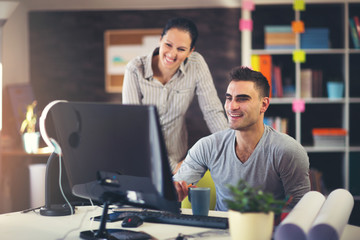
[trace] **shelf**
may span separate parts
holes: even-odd
[[[349,53],[354,54],[360,54],[360,49],[349,49]]]
[[[304,146],[305,150],[310,153],[311,152],[344,152],[346,151],[346,147],[345,146],[335,147],[324,147],[308,146]]]
[[[2,157],[48,157],[52,154],[48,152],[44,152],[40,151],[36,153],[28,153],[26,152],[22,149],[1,149],[0,152]]]
[[[285,49],[273,50],[261,49],[257,49],[251,51],[252,54],[263,55],[267,54],[272,55],[292,55],[293,53],[296,49]],[[345,54],[346,50],[344,49],[300,49],[303,51],[307,54]],[[360,50],[349,50],[349,52],[354,53],[360,53]]]
[[[360,164],[354,165],[353,159],[357,160],[360,153],[360,127],[358,123],[360,119],[360,83],[359,79],[360,73],[360,49],[354,49],[349,25],[349,17],[360,16],[360,0],[333,0],[320,3],[315,1],[307,2],[305,10],[297,12],[293,10],[291,3],[279,2],[275,4],[262,4],[255,9],[252,14],[254,24],[252,34],[251,44],[253,48],[250,52],[255,55],[272,55],[272,63],[281,69],[281,77],[276,79],[272,84],[280,87],[278,79],[282,80],[282,86],[291,86],[295,88],[294,97],[276,98],[276,91],[270,101],[270,106],[266,113],[267,116],[284,118],[288,120],[289,129],[288,134],[293,137],[304,146],[309,155],[310,161],[310,167],[318,167],[322,172],[330,187],[341,187],[350,190],[358,188],[354,195],[360,195],[360,187],[353,183],[360,182],[360,177],[350,178],[350,172],[360,172]],[[264,26],[269,25],[290,25],[293,20],[302,20],[305,24],[305,29],[310,28],[325,28],[329,29],[328,49],[301,49],[303,36],[297,35],[295,49],[265,49],[265,37]],[[314,128],[344,128],[349,132],[345,142],[346,146],[332,147],[319,147],[313,146],[313,139],[311,131]],[[344,83],[343,99],[329,99],[327,93],[327,82],[339,80]],[[309,96],[324,96],[311,98],[301,98],[302,79],[301,74],[302,69],[312,69],[310,86],[315,89],[310,90]],[[306,105],[303,112],[293,112],[292,107],[294,99],[302,99]],[[296,49],[304,51],[306,55],[305,62],[294,62],[292,56]],[[313,85],[312,82],[319,72],[323,75],[320,81],[321,85]],[[353,165],[350,170],[350,161]],[[290,40],[288,44],[294,44]],[[329,160],[326,164],[323,160]]]
[[[350,101],[349,99],[350,103],[360,103],[360,97],[358,98],[350,98]]]
[[[349,149],[350,152],[360,152],[360,146],[350,146]]]
[[[303,98],[304,102],[307,104],[332,104],[337,103],[341,104],[345,103],[345,99],[344,98],[338,99],[320,98]],[[295,98],[271,98],[270,101],[271,104],[292,104],[294,99]],[[360,103],[360,98],[356,99],[352,99],[351,102],[358,103]]]

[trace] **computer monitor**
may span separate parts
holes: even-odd
[[[130,204],[142,207],[174,212],[179,213],[179,205],[173,182],[164,141],[157,111],[155,106],[133,105],[127,105],[107,103],[73,102],[60,102],[51,107],[50,112],[56,134],[54,138],[60,147],[70,186],[74,194],[78,196],[103,201],[104,195],[112,195],[112,203]]]

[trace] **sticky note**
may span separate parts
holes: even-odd
[[[304,11],[305,9],[305,1],[303,0],[294,0],[293,7],[294,10],[297,11]]]
[[[306,60],[306,55],[305,51],[301,50],[296,50],[294,51],[293,52],[293,61],[296,62],[304,63]]]
[[[246,19],[240,19],[239,26],[240,31],[247,30],[252,31],[253,29],[253,22],[250,18],[250,20]]]
[[[299,112],[304,112],[305,110],[305,101],[301,99],[294,99],[292,103],[292,111],[296,113]]]
[[[243,0],[242,3],[242,9],[252,11],[254,11],[255,7],[255,5],[253,1],[251,0]]]
[[[295,33],[304,33],[305,31],[304,22],[302,21],[292,21],[291,26],[292,24],[292,31]]]
[[[260,71],[260,59],[259,55],[251,55],[251,65],[252,69],[256,71]]]

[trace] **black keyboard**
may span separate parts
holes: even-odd
[[[109,217],[108,221],[112,222],[121,220],[127,216],[132,216],[136,215],[142,218],[144,222],[160,223],[167,224],[183,225],[187,226],[202,227],[207,228],[228,229],[228,219],[223,217],[203,216],[197,216],[185,214],[176,214],[167,212],[147,210],[142,211],[117,211],[112,213],[108,215]],[[95,218],[95,219],[99,220],[99,217]]]

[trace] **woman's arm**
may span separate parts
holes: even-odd
[[[139,73],[134,65],[133,65],[131,61],[127,66],[125,71],[123,84],[122,95],[122,103],[125,104],[141,104],[142,95],[141,92],[139,84]]]
[[[223,130],[228,128],[228,123],[224,111],[222,104],[219,98],[208,66],[202,56],[198,53],[198,59],[197,59],[199,71],[199,75],[197,79],[196,93],[198,97],[199,104],[204,116],[204,118],[211,132],[213,133],[217,131]]]

